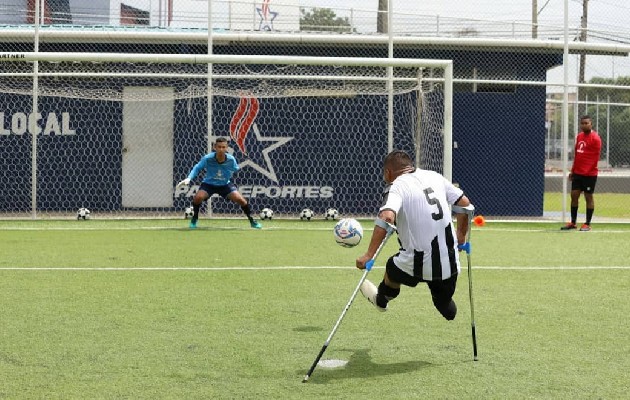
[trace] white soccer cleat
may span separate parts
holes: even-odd
[[[387,311],[387,307],[384,308],[379,306],[376,301],[377,294],[379,289],[370,281],[366,279],[361,285],[360,290],[363,296],[371,303],[375,306],[375,308],[381,312]]]

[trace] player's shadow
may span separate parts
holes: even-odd
[[[431,363],[424,361],[414,361],[398,362],[379,364],[372,361],[368,349],[348,350],[353,353],[344,367],[332,368],[326,368],[318,365],[314,372],[310,382],[322,384],[335,380],[358,378],[366,378],[378,376],[383,376],[408,373],[432,366]],[[301,371],[302,377],[306,371]]]

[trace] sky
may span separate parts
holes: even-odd
[[[531,23],[534,1],[537,3],[538,25],[550,27],[554,26],[560,29],[558,39],[563,39],[565,0],[471,0],[466,1],[450,0],[391,0],[394,15],[408,13],[416,15],[439,16],[443,19],[458,18],[494,21]],[[599,41],[596,36],[614,36],[616,42],[611,41],[607,43],[630,45],[630,0],[589,0],[587,12],[588,27],[595,32],[588,41]],[[630,76],[630,59],[626,57],[598,56],[587,56],[586,75],[587,80],[595,76],[616,77],[620,75]],[[585,0],[568,0],[569,18],[569,29],[577,29],[580,25]],[[378,8],[378,0],[344,0],[343,4],[345,8],[374,10]],[[301,0],[300,5],[338,8],[338,0]],[[569,79],[573,82],[578,80],[577,56],[570,56]],[[563,71],[561,67],[550,73],[549,79],[563,81]]]
[[[441,26],[448,26],[448,22],[455,18],[482,21],[503,22],[502,26],[507,29],[514,23],[530,24],[532,19],[533,3],[537,3],[539,31],[543,34],[547,31],[548,36],[562,40],[564,17],[565,0],[391,0],[395,18],[394,25],[412,27],[409,29],[418,29],[419,21],[434,21],[439,19]],[[614,37],[609,43],[630,46],[630,0],[588,0],[588,27],[594,32],[589,34],[589,41],[602,42],[601,36]],[[325,7],[333,9],[339,16],[351,16],[359,32],[372,33],[376,31],[375,13],[378,7],[378,0],[269,0],[272,8],[275,2],[306,7]],[[621,75],[630,77],[630,59],[626,57],[598,56],[587,56],[586,78],[590,80],[593,76],[616,77]],[[206,27],[207,0],[173,0],[176,8],[181,14],[177,18],[196,27]],[[251,9],[251,0],[213,0],[212,5],[217,20],[227,20],[229,2],[235,8],[240,4],[248,4]],[[580,26],[584,0],[568,0],[569,14],[569,29],[574,30]],[[165,6],[167,0],[126,0],[127,4],[131,2],[151,7],[156,15],[160,2]],[[578,73],[577,56],[571,56],[569,76],[571,81],[576,82]],[[550,79],[563,81],[563,71],[561,67],[550,73]],[[261,4],[263,0],[252,0]],[[556,36],[549,34],[552,29]]]
[[[418,14],[439,15],[447,17],[470,18],[510,21],[531,21],[533,0],[510,0],[506,1],[488,0],[470,0],[466,1],[450,0],[392,0],[392,6],[395,12],[410,12]],[[630,0],[588,0],[588,20],[599,27],[607,27],[608,29],[627,30],[628,22],[630,15]],[[539,13],[539,19],[541,23],[563,24],[564,12],[564,0],[536,0]],[[365,9],[376,9],[378,5],[378,0],[343,0],[344,8]],[[570,19],[574,25],[579,23],[583,7],[583,0],[568,0]],[[300,4],[305,6],[316,5],[334,8],[339,7],[339,0],[301,0]]]

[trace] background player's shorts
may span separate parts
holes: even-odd
[[[571,190],[579,190],[588,193],[594,193],[595,188],[597,179],[597,176],[588,176],[573,174],[572,179]]]
[[[217,185],[212,185],[202,182],[200,186],[199,190],[202,190],[206,192],[211,196],[216,193],[220,195],[221,197],[226,198],[232,192],[237,190],[237,186],[233,183],[229,183],[225,185],[215,186]]]
[[[440,304],[449,302],[453,296],[456,288],[457,278],[458,274],[456,274],[445,280],[433,281],[426,281],[427,284],[431,292],[434,302],[438,302]],[[394,281],[407,286],[416,287],[418,283],[423,282],[420,278],[412,276],[408,274],[396,266],[393,260],[395,256],[393,256],[388,259],[386,266],[386,271],[389,278]]]

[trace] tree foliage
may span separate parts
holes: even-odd
[[[321,31],[343,33],[350,33],[355,31],[347,17],[342,18],[337,16],[335,12],[328,8],[318,8],[317,7],[307,10],[301,8],[300,27],[300,31]]]

